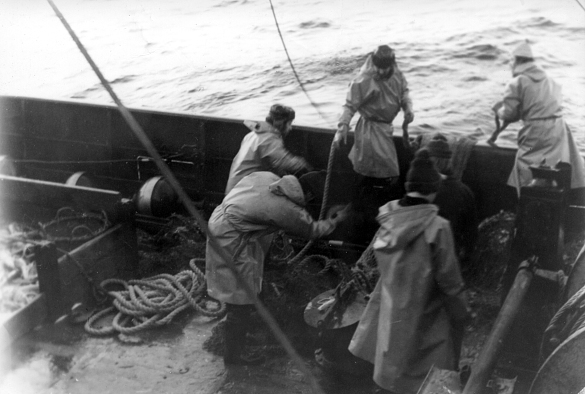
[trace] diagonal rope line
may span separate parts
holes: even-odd
[[[311,98],[308,92],[305,88],[304,85],[300,79],[289,54],[281,31],[272,1],[273,0],[269,0],[272,12],[278,32],[284,49],[289,63],[294,75],[300,86],[302,90],[312,105],[321,117],[326,121],[328,121],[327,117],[320,111],[317,105]]]
[[[219,246],[217,240],[209,231],[207,224],[168,166],[164,161],[140,125],[126,107],[121,102],[66,20],[52,0],[47,0],[51,7],[66,29],[100,80],[102,84],[116,104],[120,112],[137,138],[155,161],[156,165],[167,180],[191,216],[196,219],[201,229],[205,232],[209,241],[215,246],[230,269],[236,277],[238,283],[252,300],[260,316],[266,323],[278,341],[308,380],[313,392],[319,394],[323,393],[315,377],[298,354],[274,318],[259,299],[251,287],[245,280],[236,268],[231,256]]]

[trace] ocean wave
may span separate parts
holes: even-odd
[[[109,81],[110,84],[119,84],[131,82],[138,77],[135,75],[129,75],[125,76],[113,79],[114,80]]]
[[[553,22],[553,21],[545,17],[534,17],[518,22],[518,27],[523,28],[532,28],[545,29],[558,28],[563,26],[562,24]]]
[[[493,45],[489,44],[480,44],[478,45],[474,45],[468,48],[464,48],[464,49],[458,52],[454,52],[451,56],[454,58],[467,58],[481,60],[494,60],[507,52],[500,49]]]
[[[316,20],[318,21],[313,21],[303,22],[297,26],[301,29],[318,29],[327,28],[331,27],[331,23],[327,21],[320,21]]]
[[[231,6],[238,5],[242,5],[250,3],[248,0],[224,0],[220,2],[220,3],[213,6],[215,8],[227,8]]]

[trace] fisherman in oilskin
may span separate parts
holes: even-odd
[[[451,159],[452,153],[447,139],[442,133],[436,133],[425,147],[440,174],[442,179],[434,203],[439,209],[439,215],[450,222],[454,238],[457,255],[463,270],[468,268],[478,235],[479,219],[474,194],[469,187],[460,180],[453,176]]]
[[[224,360],[226,364],[255,364],[263,362],[263,358],[245,351],[245,339],[251,323],[250,316],[254,309],[254,300],[237,281],[236,275],[230,268],[223,256],[227,253],[239,274],[257,294],[261,292],[264,262],[275,232],[282,230],[289,234],[307,239],[314,239],[330,234],[347,215],[346,210],[338,210],[325,220],[315,221],[304,207],[308,201],[322,194],[326,175],[320,172],[309,172],[299,179],[291,175],[280,177],[270,172],[260,171],[244,177],[229,193],[211,215],[208,225],[210,233],[217,242],[212,242],[208,239],[206,249],[206,275],[208,295],[227,304],[227,314],[225,326],[225,347]]]
[[[400,173],[399,164],[395,145],[393,141],[393,121],[401,109],[404,111],[404,120],[407,124],[413,122],[414,116],[407,80],[396,64],[394,51],[387,45],[381,45],[367,57],[357,76],[350,82],[335,138],[333,143],[338,147],[346,143],[351,121],[356,112],[361,114],[354,131],[354,142],[348,157],[356,174],[352,195],[353,207],[356,212],[362,215],[367,225],[374,223],[378,207],[392,198],[392,192],[397,199],[404,193],[400,182],[396,182]]]
[[[265,122],[244,121],[245,125],[251,130],[243,139],[239,151],[233,160],[230,170],[225,193],[229,193],[234,186],[245,176],[257,171],[270,171],[281,176],[289,174],[300,176],[313,169],[305,159],[290,152],[284,147],[284,139],[291,130],[293,121],[295,117],[295,112],[292,108],[279,104],[275,104],[271,107]]]
[[[569,127],[562,116],[562,95],[560,85],[551,78],[535,63],[532,49],[526,41],[517,46],[513,52],[514,60],[512,66],[513,79],[506,87],[503,100],[493,107],[497,117],[503,120],[503,126],[494,132],[488,143],[495,146],[495,142],[500,132],[504,130],[507,124],[520,120],[524,123],[517,136],[518,146],[515,163],[508,180],[508,185],[516,188],[518,196],[520,194],[520,188],[529,184],[532,179],[532,174],[529,167],[541,165],[543,160],[547,166],[553,167],[560,161],[568,163],[572,165],[571,189],[585,187],[585,168],[584,161],[578,150]]]
[[[442,369],[457,370],[454,339],[451,325],[453,321],[467,321],[469,312],[449,221],[438,215],[438,208],[432,204],[441,179],[426,149],[419,150],[407,174],[406,194],[402,199],[389,202],[380,208],[377,219],[381,226],[373,239],[373,249],[380,273],[380,277],[360,320],[349,346],[349,351],[356,356],[374,364],[373,379],[377,385],[392,393],[407,394],[416,394],[432,366]]]

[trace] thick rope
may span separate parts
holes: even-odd
[[[320,210],[319,220],[323,220],[325,217],[328,201],[331,176],[333,164],[336,148],[334,142],[332,142],[330,149],[327,168],[325,184],[324,189],[324,194]],[[289,265],[293,265],[299,262],[306,254],[313,244],[315,240],[310,240],[298,254],[292,259],[288,263]]]
[[[181,312],[191,307],[195,309],[202,315],[215,318],[222,316],[225,312],[225,304],[219,301],[213,300],[219,306],[215,309],[211,310],[207,308],[208,299],[203,299],[206,293],[205,276],[197,267],[195,263],[204,259],[192,259],[189,263],[191,270],[185,270],[175,275],[161,274],[146,279],[125,281],[120,279],[106,279],[101,284],[102,289],[115,284],[122,286],[124,290],[117,291],[111,290],[107,292],[113,299],[113,305],[97,313],[88,320],[85,325],[86,331],[94,335],[109,335],[116,332],[127,334],[132,334],[151,327],[165,325],[171,322],[173,318]],[[98,329],[93,326],[96,321],[110,314],[115,314],[112,325]]]

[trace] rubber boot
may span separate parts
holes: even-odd
[[[235,365],[257,365],[265,362],[265,357],[260,355],[255,355],[245,351],[246,336],[249,324],[250,309],[251,305],[242,305],[226,304],[227,310],[224,338],[224,363]]]

